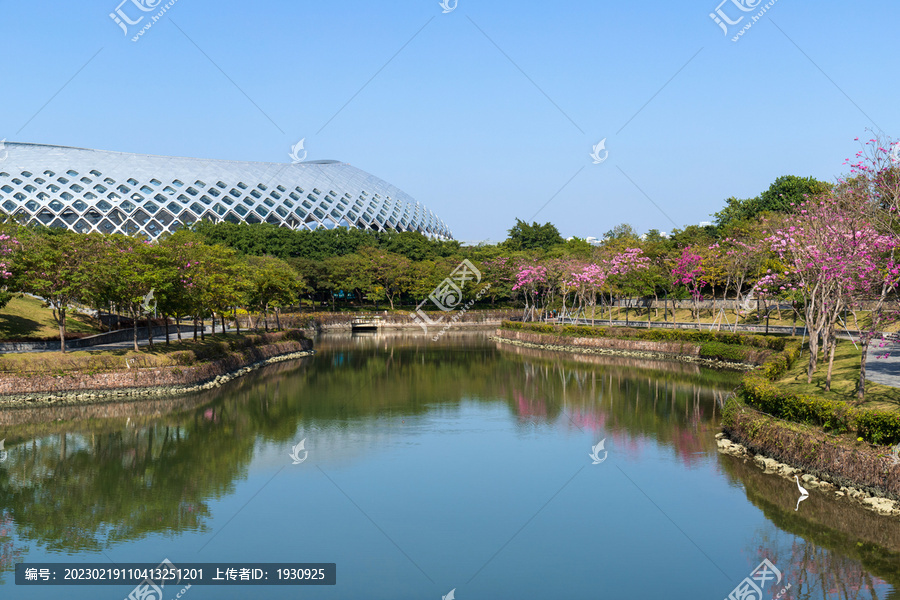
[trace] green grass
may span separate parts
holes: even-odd
[[[837,345],[833,370],[831,391],[825,392],[825,382],[827,370],[827,359],[820,357],[811,383],[807,383],[806,371],[809,357],[808,349],[804,349],[803,355],[789,371],[775,383],[789,393],[814,395],[825,399],[848,402],[856,402],[856,387],[859,380],[861,352],[849,341],[840,340]],[[900,389],[874,383],[870,381],[866,384],[865,400],[860,406],[864,408],[882,409],[900,412]]]
[[[0,311],[0,341],[11,340],[58,338],[59,334],[59,329],[53,317],[52,310],[43,306],[41,301],[29,296],[22,296],[11,300],[7,306]],[[73,334],[94,334],[100,332],[95,320],[86,315],[70,313],[67,317],[67,332]]]
[[[207,335],[205,340],[185,339],[178,343],[173,335],[170,344],[166,345],[163,338],[157,338],[153,347],[143,346],[136,352],[130,349],[104,350],[100,351],[78,350],[65,353],[59,352],[21,353],[0,354],[0,373],[12,373],[22,375],[34,375],[49,374],[60,375],[70,372],[89,372],[115,371],[133,368],[156,368],[176,366],[190,366],[223,358],[232,352],[239,352],[250,347],[271,343],[286,342],[299,337],[296,332],[274,332],[267,334],[225,334]]]

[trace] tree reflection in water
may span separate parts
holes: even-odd
[[[634,460],[651,447],[660,446],[688,468],[717,459],[715,439],[721,402],[737,382],[737,374],[705,370],[689,364],[587,355],[568,355],[487,343],[482,333],[465,332],[434,343],[420,335],[327,336],[317,341],[317,357],[272,366],[214,390],[173,399],[0,412],[0,439],[7,438],[8,459],[0,465],[0,572],[8,571],[28,550],[13,539],[72,554],[99,550],[154,534],[172,536],[191,531],[207,531],[211,501],[233,493],[237,483],[246,478],[256,450],[267,445],[294,445],[297,432],[316,430],[319,457],[325,460],[357,460],[346,442],[359,434],[384,435],[380,422],[423,419],[440,406],[458,407],[464,402],[506,407],[514,424],[596,433],[611,440],[617,453]],[[773,560],[791,565],[789,575],[806,597],[809,590],[837,590],[849,599],[854,589],[878,584],[853,557],[845,560],[799,538],[782,542],[760,541],[759,548],[776,549]],[[724,465],[725,476],[756,484],[756,475],[739,465]],[[767,508],[767,517],[780,528],[788,517]],[[784,491],[792,515],[794,494]],[[802,531],[803,538],[814,539],[814,533]],[[773,485],[770,477],[757,485]],[[796,570],[810,573],[802,580]]]

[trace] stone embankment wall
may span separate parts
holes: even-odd
[[[72,401],[95,401],[107,397],[163,395],[180,394],[195,390],[215,387],[265,365],[313,354],[312,341],[304,339],[287,341],[249,348],[221,359],[193,366],[179,366],[94,373],[75,372],[62,375],[6,375],[0,378],[0,407],[19,406],[32,406],[36,403],[48,403]]]
[[[603,350],[618,354],[631,355],[677,356],[699,358],[700,354],[700,346],[695,344],[679,342],[663,342],[597,337],[577,337],[507,330],[499,329],[495,335],[503,340],[523,342],[530,344],[558,347],[569,347],[594,350],[601,354]]]
[[[322,331],[350,331],[352,320],[360,318],[380,317],[381,329],[415,329],[421,331],[421,327],[411,318],[408,311],[405,312],[374,312],[368,313],[328,312],[282,315],[280,319],[283,327],[306,329],[307,328]],[[522,310],[498,310],[471,310],[462,314],[458,311],[445,312],[435,311],[427,311],[427,316],[434,321],[434,325],[429,326],[429,329],[442,327],[454,316],[458,317],[453,327],[497,327],[505,320],[522,316]],[[247,317],[241,316],[241,326],[243,330],[249,323]],[[274,317],[270,316],[269,321],[271,326],[274,322]],[[262,327],[262,320],[256,323],[258,328]]]
[[[900,516],[900,506],[897,480],[892,473],[900,470],[900,465],[874,454],[860,459],[859,452],[853,452],[837,444],[826,443],[824,434],[817,435],[782,428],[777,443],[765,443],[763,435],[755,439],[753,434],[742,435],[735,431],[715,435],[719,452],[750,460],[766,473],[780,476],[793,481],[795,476],[803,482],[804,487],[826,493],[857,503],[865,508],[886,516]],[[777,447],[785,445],[802,447],[807,450],[807,460],[800,460]],[[742,441],[743,443],[734,442],[729,436]]]

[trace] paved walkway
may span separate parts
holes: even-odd
[[[880,384],[900,388],[900,341],[896,337],[888,341],[873,340],[870,345],[867,358],[866,373],[866,380]],[[888,354],[887,358],[880,358],[886,354]]]
[[[129,339],[124,341],[98,345],[79,348],[68,348],[68,352],[75,352],[86,351],[90,352],[99,351],[120,350],[124,349],[129,350],[133,348],[133,340]],[[165,336],[154,336],[154,345],[165,345]],[[59,352],[58,346],[44,350],[31,350],[27,352]],[[193,339],[193,333],[182,331],[182,339],[187,340]],[[137,340],[139,346],[146,346],[150,343],[147,338]],[[177,341],[177,333],[173,331],[170,334],[170,339],[173,343]],[[212,334],[210,326],[205,326],[205,332],[208,336]],[[230,327],[226,332],[233,332],[236,330]],[[216,332],[221,334],[221,327],[217,327]],[[198,340],[199,338],[199,329],[198,331]]]

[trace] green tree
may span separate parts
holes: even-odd
[[[546,250],[566,242],[553,224],[548,222],[542,225],[534,222],[530,225],[520,219],[516,219],[516,223],[508,232],[508,239],[502,244],[506,249],[514,251],[542,249]]]
[[[279,313],[281,308],[295,304],[299,294],[305,287],[299,275],[289,264],[282,260],[271,256],[254,257],[246,258],[247,273],[249,284],[246,295],[248,306],[262,312],[265,318],[265,326],[268,331],[268,311],[274,307],[277,327],[281,328]]]
[[[733,197],[727,199],[725,208],[714,214],[718,227],[726,227],[738,221],[755,219],[764,212],[772,212],[787,213],[792,212],[793,208],[803,202],[808,198],[815,197],[828,193],[831,189],[831,185],[811,177],[802,177],[791,175],[785,175],[777,178],[768,189],[755,198],[741,199]]]
[[[90,247],[83,244],[83,236],[66,230],[57,231],[47,230],[24,230],[20,240],[20,250],[16,260],[18,289],[41,297],[52,310],[54,319],[59,327],[60,350],[65,353],[66,321],[70,305],[81,300],[86,287],[93,276],[96,257],[90,251]]]

